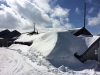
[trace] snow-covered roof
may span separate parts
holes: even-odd
[[[32,41],[33,40],[32,36],[25,34],[23,34],[16,40],[15,41],[19,42],[17,41],[23,42]]]
[[[97,39],[98,40],[100,37],[100,36],[92,35],[81,35],[77,37],[81,38],[82,38],[82,39],[85,43],[88,49]],[[78,51],[79,55],[80,54],[84,53],[87,49],[83,50],[85,51]]]
[[[68,31],[72,33],[73,34],[74,34],[81,29],[83,28],[73,28],[68,30]]]
[[[83,39],[86,43],[86,44],[89,48],[99,37],[100,39],[100,36],[92,35],[79,35],[81,36],[77,36]]]
[[[23,34],[20,36],[19,37],[16,41],[15,39],[15,42],[28,42],[32,41],[36,38],[40,36],[38,35],[29,35],[26,33],[27,34]],[[44,33],[40,34],[41,35]]]

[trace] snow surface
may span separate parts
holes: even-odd
[[[100,72],[96,71],[97,67],[97,62],[95,61],[88,61],[83,64],[78,59],[74,57],[74,53],[77,52],[79,52],[81,55],[82,50],[84,52],[89,46],[92,43],[99,38],[94,37],[92,37],[96,39],[87,40],[91,43],[88,44],[86,40],[84,40],[83,36],[77,37],[75,36],[71,33],[67,31],[63,31],[65,32],[49,32],[36,35],[32,35],[32,36],[25,34],[19,37],[20,38],[15,41],[24,41],[25,43],[26,39],[28,41],[33,41],[33,44],[30,46],[18,44],[13,44],[8,48],[0,48],[0,68],[0,75],[100,75]],[[27,37],[28,35],[28,39]],[[91,41],[93,42],[90,42]]]
[[[87,46],[90,47],[99,37],[100,39],[100,36],[93,35],[95,36],[91,35],[81,35],[78,37],[80,37],[84,40],[85,40]]]
[[[93,35],[95,36],[91,35],[82,35],[78,36],[78,37],[82,38],[83,42],[84,40],[87,47],[88,48],[81,51],[81,53],[79,50],[78,54],[81,54],[85,52],[94,42],[100,38],[100,36]]]
[[[34,41],[33,42],[33,43],[29,51],[29,52],[38,54],[38,53],[40,54],[48,60],[49,60],[50,64],[51,63],[56,67],[58,67],[62,65],[62,64],[66,66],[70,66],[68,67],[72,68],[74,67],[75,68],[77,67],[76,63],[77,65],[77,62],[79,67],[81,64],[83,67],[82,63],[79,62],[79,60],[78,60],[73,56],[76,52],[81,55],[81,54],[85,52],[90,45],[93,44],[94,41],[98,39],[99,38],[94,37],[89,37],[89,39],[91,38],[91,40],[85,40],[84,40],[82,36],[82,38],[75,36],[69,32],[67,31],[65,32],[50,32],[46,33],[40,37],[38,38]],[[86,43],[89,42],[88,44]],[[57,65],[56,63],[57,61]]]
[[[74,28],[67,30],[72,33],[73,34],[74,34],[80,30],[81,29],[83,28]]]
[[[52,73],[48,72],[48,71],[46,67],[41,65],[42,66],[40,66],[35,63],[31,63],[30,59],[29,61],[28,58],[19,54],[19,53],[12,50],[7,49],[3,48],[0,48],[0,52],[1,50],[0,55],[0,75],[55,75],[51,72]]]
[[[14,44],[9,47],[11,50],[19,51],[20,53],[20,51],[24,53],[27,53],[29,49],[29,46],[25,45],[18,44]]]

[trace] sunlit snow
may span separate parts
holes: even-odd
[[[12,44],[10,47],[6,48],[0,48],[0,75],[100,75],[100,72],[98,71],[97,71],[99,64],[98,62],[89,60],[87,62],[83,63],[81,63],[78,59],[74,57],[74,53],[77,52],[80,54],[82,54],[82,52],[85,52],[88,47],[95,41],[99,38],[98,36],[88,37],[82,36],[82,35],[78,37],[74,35],[67,31],[63,31],[65,32],[51,32],[41,33],[37,35],[32,35],[22,34],[16,41],[24,42],[33,41],[32,45],[30,46],[19,44]],[[91,40],[88,40],[89,39]]]

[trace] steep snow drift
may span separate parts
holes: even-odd
[[[92,75],[97,74],[99,75],[100,73],[95,72],[96,64],[96,62],[93,62],[89,61],[83,64],[84,63],[82,63],[74,57],[74,53],[76,52],[80,52],[81,53],[85,51],[89,46],[85,43],[88,41],[86,41],[81,37],[77,37],[70,33],[71,32],[65,31],[67,32],[50,32],[44,33],[37,35],[31,35],[33,36],[26,35],[22,38],[21,35],[18,40],[15,41],[23,41],[23,42],[27,40],[30,41],[30,38],[33,42],[34,43],[30,46],[17,44],[14,44],[7,49],[0,49],[1,53],[0,54],[1,55],[0,60],[1,65],[0,66],[0,74],[3,75],[37,75],[71,75]],[[13,62],[8,62],[8,60],[11,61]],[[28,37],[27,36],[29,37],[27,38],[24,37]],[[16,58],[17,62],[15,60]],[[94,40],[89,40],[92,41]],[[5,64],[2,63],[4,62]],[[27,66],[27,70],[26,68]],[[10,68],[12,69],[9,69]]]
[[[74,53],[80,51],[81,49],[81,51],[87,48],[87,46],[86,46],[84,41],[83,41],[79,38],[75,36],[68,32],[58,32],[57,35],[58,35],[56,44],[52,51],[47,57],[47,58],[54,66],[58,67],[62,65],[62,64],[71,68],[75,68],[83,64],[81,63],[79,63],[81,62],[74,57]],[[85,46],[84,47],[84,48],[81,47]]]
[[[55,46],[57,41],[57,36],[56,32],[50,32],[48,33],[47,33],[43,35],[40,37],[39,37],[33,41],[33,43],[30,49],[30,52],[33,53],[38,53],[46,57],[49,55]]]
[[[30,48],[29,52],[31,53],[35,53],[41,55],[47,59],[48,59],[50,63],[56,67],[58,67],[62,65],[69,66],[67,67],[73,68],[73,67],[75,68],[79,66],[83,66],[83,64],[78,60],[74,57],[74,53],[78,52],[78,53],[82,54],[82,52],[83,52],[88,48],[88,44],[87,46],[86,41],[81,38],[77,37],[70,33],[71,32],[65,31],[67,32],[50,32],[46,33],[43,35],[34,40],[32,46]]]
[[[47,59],[47,61],[48,59],[50,63],[56,67],[58,67],[62,65],[69,66],[67,67],[74,68],[72,67],[76,68],[77,66],[81,66],[85,65],[83,64],[78,60],[74,57],[74,53],[76,53],[76,52],[80,55],[85,52],[90,45],[94,43],[93,42],[97,40],[98,38],[99,37],[90,36],[92,37],[80,36],[78,37],[73,35],[73,34],[68,31],[65,31],[61,32],[50,32],[44,33],[37,35],[32,35],[32,36],[25,34],[21,35],[16,41],[21,41],[26,42],[24,41],[28,40],[26,41],[33,40],[33,44],[30,46],[25,46],[25,48],[24,45],[13,44],[10,48],[13,49],[15,48],[18,50],[18,49],[22,51],[23,52],[36,53],[34,54],[40,55]],[[15,47],[19,47],[17,48]],[[23,49],[24,47],[25,49]]]

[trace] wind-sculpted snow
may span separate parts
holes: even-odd
[[[56,68],[46,60],[40,55],[30,54],[25,55],[25,53],[23,56],[23,52],[19,52],[8,49],[2,48],[0,48],[0,52],[1,50],[0,55],[0,75],[95,75],[95,74],[99,75],[99,72],[96,72],[92,69],[87,69],[80,71],[75,71],[70,69],[66,66],[67,67],[63,66],[63,65],[58,68]],[[92,64],[91,68],[95,67],[95,63],[93,64]]]
[[[82,51],[83,53],[88,47],[85,40],[84,41],[83,37],[77,37],[67,31],[65,32],[49,32],[36,35],[28,36],[28,38],[29,42],[31,37],[31,41],[33,41],[33,44],[30,46],[18,44],[14,44],[12,45],[8,48],[0,48],[0,67],[0,75],[95,75],[95,74],[99,75],[100,73],[94,70],[98,69],[97,68],[97,62],[93,61],[88,61],[83,64],[78,59],[74,57],[74,53],[79,51],[80,55]],[[19,41],[23,42],[26,41],[27,37],[26,39],[25,36],[21,38],[21,35],[20,38],[17,40],[15,41]],[[32,38],[33,36],[33,39]],[[23,38],[25,39],[22,39]]]
[[[1,50],[0,55],[0,75],[45,75],[43,74],[48,75],[55,75],[51,72],[52,73],[49,73],[47,68],[46,67],[41,65],[37,65],[37,64],[30,61],[27,57],[27,56],[20,55],[18,52],[11,50],[3,48],[0,48],[0,52]]]
[[[74,53],[76,53],[76,52],[80,54],[83,54],[81,53],[86,51],[88,47],[85,40],[82,40],[84,39],[76,36],[75,36],[69,32],[67,31],[63,31],[65,32],[48,32],[43,35],[40,37],[39,37],[33,41],[33,43],[30,49],[29,50],[30,53],[34,53],[38,54],[38,53],[40,54],[48,60],[53,66],[58,67],[63,65],[67,66],[72,69],[79,67],[83,67],[85,65],[83,64],[79,61],[79,60],[74,57]]]

